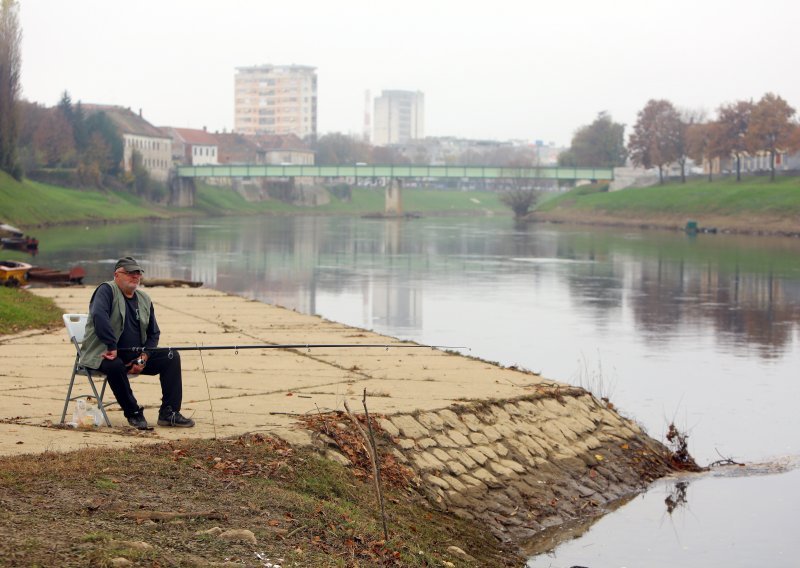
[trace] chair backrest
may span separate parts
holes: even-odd
[[[62,318],[64,322],[68,336],[71,341],[75,341],[79,345],[83,342],[85,334],[85,329],[88,317],[88,314],[64,314]]]

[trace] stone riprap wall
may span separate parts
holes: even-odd
[[[642,489],[646,483],[671,471],[668,449],[647,436],[635,423],[622,417],[584,390],[571,387],[541,387],[536,394],[512,400],[467,404],[439,410],[382,417],[379,423],[391,439],[389,451],[401,462],[414,471],[421,488],[433,505],[463,518],[484,523],[501,538],[523,542],[545,529],[572,520],[596,516],[605,510],[605,505]]]

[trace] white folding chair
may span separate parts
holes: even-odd
[[[70,401],[91,395],[84,395],[72,396],[73,386],[77,375],[86,376],[98,406],[108,426],[112,426],[104,408],[116,402],[104,403],[103,398],[105,393],[107,382],[106,376],[96,370],[88,368],[80,364],[81,350],[81,344],[84,340],[86,323],[88,318],[88,314],[64,314],[63,319],[67,333],[76,350],[76,356],[61,418],[61,423],[64,423]],[[94,378],[103,378],[101,390],[98,394]]]

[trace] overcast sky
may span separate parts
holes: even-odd
[[[365,89],[376,95],[383,89],[421,90],[425,96],[425,133],[429,136],[538,140],[568,146],[574,130],[593,121],[599,111],[607,111],[630,132],[637,113],[650,98],[666,98],[681,108],[713,110],[722,103],[759,97],[772,91],[800,110],[800,3],[795,0],[550,0],[389,0],[226,0],[19,0],[23,42],[23,97],[52,106],[66,89],[75,101],[123,105],[139,111],[153,124],[219,130],[233,128],[233,80],[236,66],[300,64],[318,68],[318,132],[362,133]]]

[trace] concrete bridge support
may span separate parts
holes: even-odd
[[[171,206],[182,207],[193,207],[195,202],[196,187],[194,178],[183,178],[175,176],[171,179],[169,184],[170,194],[169,202]]]
[[[402,215],[401,182],[400,178],[391,178],[389,183],[387,184],[385,192],[385,215]]]

